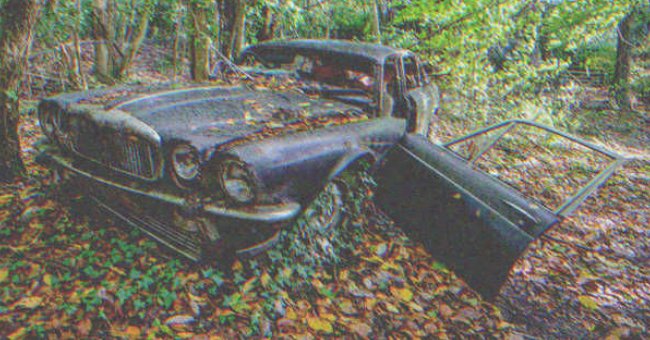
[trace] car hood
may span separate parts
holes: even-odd
[[[200,87],[177,89],[166,87],[121,87],[115,88],[64,94],[43,101],[46,106],[51,105],[67,112],[91,116],[96,120],[103,119],[102,125],[112,125],[119,129],[127,120],[136,125],[144,123],[160,137],[163,143],[172,143],[181,141],[190,143],[203,152],[252,135],[269,128],[273,128],[275,134],[288,133],[294,129],[283,129],[285,125],[315,118],[340,115],[345,112],[360,111],[357,107],[332,100],[311,97],[294,91],[281,92],[263,89],[252,89],[241,87]]]
[[[313,98],[297,92],[277,92],[266,90],[253,90],[239,87],[235,88],[209,87],[168,91],[142,96],[115,104],[106,109],[127,112],[153,128],[158,132],[164,141],[186,141],[201,149],[215,147],[244,137],[268,127],[280,129],[286,124],[302,120],[337,114],[356,109],[352,106],[333,101]]]

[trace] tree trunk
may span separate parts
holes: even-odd
[[[113,84],[126,75],[130,66],[146,36],[150,16],[152,9],[150,2],[142,4],[140,8],[136,8],[136,3],[132,2],[128,9],[119,9],[116,0],[93,0],[93,34],[97,43],[95,47],[95,73],[99,81],[109,84]],[[129,14],[125,17],[119,16],[124,13]]]
[[[273,12],[270,7],[265,5],[262,10],[262,15],[263,21],[261,30],[257,33],[257,40],[260,42],[270,40],[274,38],[276,25],[275,18]]]
[[[372,42],[381,43],[380,19],[380,10],[378,0],[369,0],[370,10],[371,11],[370,15],[371,19],[370,36]]]
[[[35,24],[40,5],[34,0],[8,0],[0,10],[1,31],[0,40],[0,182],[8,182],[24,172],[24,166],[20,154],[18,131],[19,114],[20,104],[17,93],[23,76],[23,71],[27,64],[28,55],[32,40],[32,30]]]
[[[222,2],[222,13],[221,17],[222,21],[221,30],[221,41],[222,47],[221,51],[224,56],[229,57],[232,55],[233,45],[233,38],[232,36],[234,20],[235,12],[235,0],[228,0]]]
[[[196,82],[204,82],[208,80],[209,72],[209,52],[210,40],[208,32],[206,13],[203,7],[199,4],[195,2],[191,2],[188,4],[189,8],[189,18],[191,23],[190,46],[190,58],[191,66],[190,68],[192,80]]]
[[[633,47],[632,42],[632,23],[634,22],[635,10],[633,10],[623,18],[618,27],[617,55],[613,80],[613,89],[615,100],[621,111],[626,112],[631,111],[631,103],[629,95],[629,80],[631,60],[632,51]]]
[[[94,63],[95,75],[99,81],[108,84],[115,84],[115,66],[114,55],[111,51],[114,37],[114,27],[111,18],[108,0],[93,0],[93,6],[92,10],[93,16],[93,36],[96,41],[95,48],[95,56]]]
[[[72,32],[72,41],[69,43],[62,43],[60,46],[60,51],[62,55],[62,60],[65,65],[65,75],[72,89],[77,90],[86,90],[87,86],[82,67],[81,50],[79,32],[82,12],[80,0],[75,0],[75,6],[76,12],[73,21],[69,27]]]
[[[229,57],[233,59],[237,57],[242,50],[245,43],[245,33],[246,5],[246,0],[235,0],[234,20],[232,27],[232,52]]]
[[[128,47],[123,57],[120,61],[119,66],[120,66],[117,75],[118,79],[126,75],[136,55],[146,36],[148,28],[149,22],[149,17],[150,13],[147,11],[143,11],[145,12],[141,12],[138,25],[134,29],[135,35],[129,35],[126,37],[124,42]]]
[[[221,30],[222,16],[222,8],[221,1],[217,0],[214,4],[214,32],[212,44],[216,50],[221,51],[221,36],[222,28]]]

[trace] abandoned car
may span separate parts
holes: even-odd
[[[294,85],[285,87],[222,86],[173,88],[120,88],[65,94],[42,100],[39,106],[40,125],[48,139],[40,144],[39,160],[82,187],[90,199],[115,216],[191,259],[214,259],[255,255],[273,245],[281,230],[292,224],[318,196],[327,196],[331,207],[322,211],[320,228],[333,228],[339,223],[346,189],[336,180],[343,171],[365,162],[372,164],[371,171],[378,183],[376,203],[402,227],[420,234],[425,246],[463,276],[469,284],[488,297],[495,295],[513,263],[531,242],[558,220],[558,214],[527,200],[522,194],[479,170],[442,145],[433,144],[425,137],[439,105],[438,89],[427,77],[417,57],[408,51],[377,45],[342,41],[296,40],[258,44],[245,50],[238,61],[252,67],[245,76]],[[581,200],[604,179],[600,177],[575,200]]]

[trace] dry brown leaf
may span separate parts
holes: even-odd
[[[314,317],[307,317],[307,321],[308,325],[312,330],[322,332],[328,334],[332,333],[333,331],[333,327],[331,323],[327,320],[322,318]]]
[[[20,307],[24,308],[33,309],[41,305],[43,298],[38,296],[33,296],[31,297],[25,297],[20,300],[13,305],[16,307]]]
[[[390,289],[391,294],[404,302],[410,302],[413,298],[413,294],[411,290],[405,287],[406,288],[398,288],[394,286],[391,286]]]
[[[349,315],[353,315],[357,313],[357,311],[354,306],[352,302],[348,299],[343,298],[338,304],[339,307],[343,314]]]
[[[177,315],[167,318],[164,322],[165,324],[170,326],[179,325],[186,325],[195,321],[194,317],[188,314],[179,314],[181,315]]]
[[[6,337],[10,340],[23,339],[26,337],[27,333],[27,329],[24,327],[20,327]]]
[[[453,311],[449,306],[445,304],[441,304],[438,308],[438,310],[442,316],[446,318],[450,317],[453,313]]]
[[[263,287],[268,287],[269,282],[271,281],[271,277],[270,276],[265,270],[260,277],[260,281]]]
[[[349,326],[350,330],[359,336],[364,338],[368,338],[372,332],[372,328],[367,324],[363,322],[356,322]]]
[[[0,195],[0,206],[3,206],[10,202],[13,198],[14,197],[13,194],[3,194],[5,195]]]
[[[128,326],[124,332],[124,334],[128,337],[133,339],[139,337],[141,334],[141,329],[135,326]]]
[[[293,308],[289,307],[287,307],[286,310],[286,318],[291,320],[295,320],[297,319],[297,315]]]
[[[43,277],[43,281],[47,286],[51,286],[52,284],[52,275],[48,274],[45,274]],[[2,281],[1,279],[0,282]]]
[[[582,306],[586,308],[591,310],[595,310],[599,308],[599,304],[592,298],[586,295],[582,295],[578,297],[578,299]]]
[[[78,333],[81,337],[85,337],[89,334],[92,329],[92,321],[89,319],[84,319],[77,323],[77,329]]]

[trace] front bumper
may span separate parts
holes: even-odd
[[[131,187],[119,182],[94,175],[74,165],[72,160],[59,154],[55,148],[40,144],[37,162],[54,169],[61,170],[86,183],[82,189],[90,193],[92,200],[105,210],[132,226],[137,227],[160,242],[191,259],[196,260],[201,259],[201,248],[204,244],[178,238],[178,228],[159,212],[172,210],[190,219],[208,219],[224,229],[224,235],[231,237],[235,235],[244,241],[233,243],[237,245],[227,247],[241,257],[248,257],[256,255],[270,248],[277,242],[281,229],[289,225],[297,217],[301,210],[300,204],[293,202],[270,205],[259,205],[243,207],[230,207],[213,203],[209,204],[193,203],[183,197],[153,189],[144,189]],[[153,204],[163,208],[152,211],[132,210],[115,204],[116,198],[122,196],[135,198],[149,207]],[[260,232],[257,238],[247,234],[251,232]],[[228,245],[229,240],[223,240],[218,246]],[[112,193],[110,197],[105,196],[108,191]],[[222,248],[214,251],[221,252]],[[265,237],[260,240],[261,234]]]

